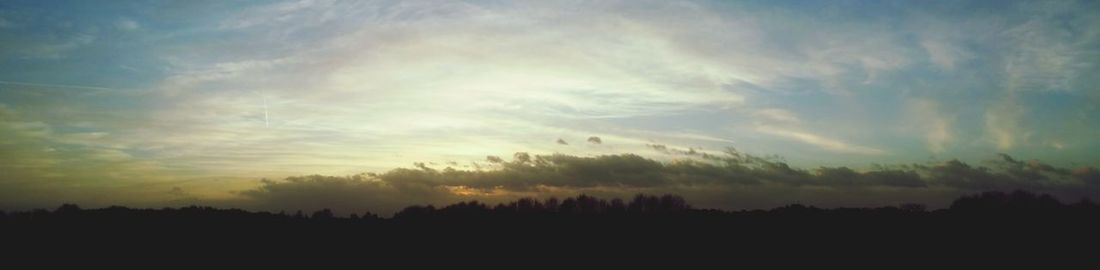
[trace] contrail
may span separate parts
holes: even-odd
[[[87,86],[77,85],[55,84],[24,82],[4,81],[0,81],[0,84],[14,85],[23,86],[48,87],[53,88],[66,88],[73,89],[96,90],[103,90],[107,91],[118,90],[123,90],[121,89],[103,87]]]
[[[266,96],[262,94],[262,91],[261,94],[263,100],[265,117],[265,127],[269,127],[268,108],[266,100]]]
[[[260,95],[262,99],[264,110],[264,115],[265,127],[269,127],[269,120],[268,105],[266,100],[266,96],[263,91],[254,91],[254,93],[256,93]]]

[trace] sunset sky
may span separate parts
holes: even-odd
[[[388,211],[404,205],[475,199],[492,202],[522,196],[567,196],[582,192],[609,196],[674,192],[701,206],[733,209],[776,206],[797,201],[837,206],[893,204],[910,201],[941,205],[959,194],[987,189],[1024,188],[1076,197],[1100,195],[1100,1],[37,1],[0,1],[0,209],[52,208],[65,201],[90,206],[122,205],[153,207],[199,204],[276,210],[332,207],[344,211]],[[730,165],[733,158],[751,165]]]

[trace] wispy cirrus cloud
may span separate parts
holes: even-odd
[[[771,108],[758,111],[754,114],[757,118],[754,130],[761,133],[781,137],[785,139],[797,141],[831,151],[842,153],[849,153],[871,155],[878,155],[885,154],[888,152],[878,149],[865,146],[855,145],[833,138],[827,137],[807,131],[800,127],[801,120],[792,112],[780,109]]]

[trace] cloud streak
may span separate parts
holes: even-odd
[[[773,108],[758,111],[754,114],[758,119],[755,125],[755,131],[768,135],[772,135],[787,139],[798,141],[806,144],[813,145],[822,149],[840,153],[848,153],[870,155],[880,155],[888,153],[882,150],[870,147],[855,145],[836,139],[827,137],[809,132],[804,130],[799,126],[802,121],[794,113],[780,109]]]

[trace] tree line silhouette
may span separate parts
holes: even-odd
[[[929,210],[918,204],[862,208],[825,208],[795,204],[764,210],[730,211],[694,208],[681,197],[674,195],[638,195],[629,200],[605,199],[584,195],[561,199],[551,198],[543,200],[528,198],[492,205],[476,201],[461,202],[441,207],[429,205],[407,207],[390,217],[367,213],[339,216],[327,208],[310,213],[262,212],[196,206],[156,209],[137,209],[115,206],[97,209],[85,209],[73,204],[65,204],[52,211],[40,210],[0,213],[0,230],[11,243],[22,243],[47,250],[60,246],[74,248],[95,248],[122,243],[130,247],[200,247],[245,252],[274,247],[382,247],[399,251],[418,252],[427,247],[461,249],[483,245],[575,249],[587,252],[604,252],[608,249],[666,248],[716,244],[727,249],[742,248],[787,250],[792,242],[805,249],[828,249],[840,246],[856,246],[870,252],[883,247],[933,247],[937,250],[965,252],[976,244],[989,247],[1037,247],[1057,244],[1070,239],[1094,239],[1100,226],[1100,206],[1086,199],[1073,203],[1064,203],[1049,195],[1016,191],[979,193],[958,198],[946,209]]]
[[[986,192],[963,196],[955,200],[948,209],[928,210],[923,204],[911,204],[866,208],[839,208],[827,209],[799,204],[792,204],[767,210],[750,210],[730,211],[694,208],[682,197],[670,194],[660,196],[640,194],[627,201],[617,198],[609,200],[583,194],[578,196],[561,199],[553,197],[547,199],[523,198],[511,202],[491,205],[474,200],[461,202],[441,207],[430,205],[416,205],[407,207],[388,218],[369,212],[338,217],[331,209],[323,209],[307,214],[300,210],[292,214],[284,211],[275,213],[265,211],[253,212],[240,209],[222,209],[200,206],[154,209],[138,209],[116,206],[97,209],[84,209],[74,204],[64,204],[52,211],[41,209],[30,211],[6,212],[0,210],[0,226],[24,226],[78,224],[196,223],[201,224],[276,224],[280,223],[299,224],[391,224],[414,225],[421,223],[522,221],[529,218],[573,220],[582,219],[609,221],[616,219],[642,218],[668,221],[721,218],[742,220],[747,219],[817,218],[846,219],[914,217],[929,218],[949,217],[954,218],[1012,216],[1058,216],[1088,218],[1100,217],[1100,207],[1087,198],[1073,204],[1066,204],[1048,194],[1039,194],[1018,190],[1013,192]]]

